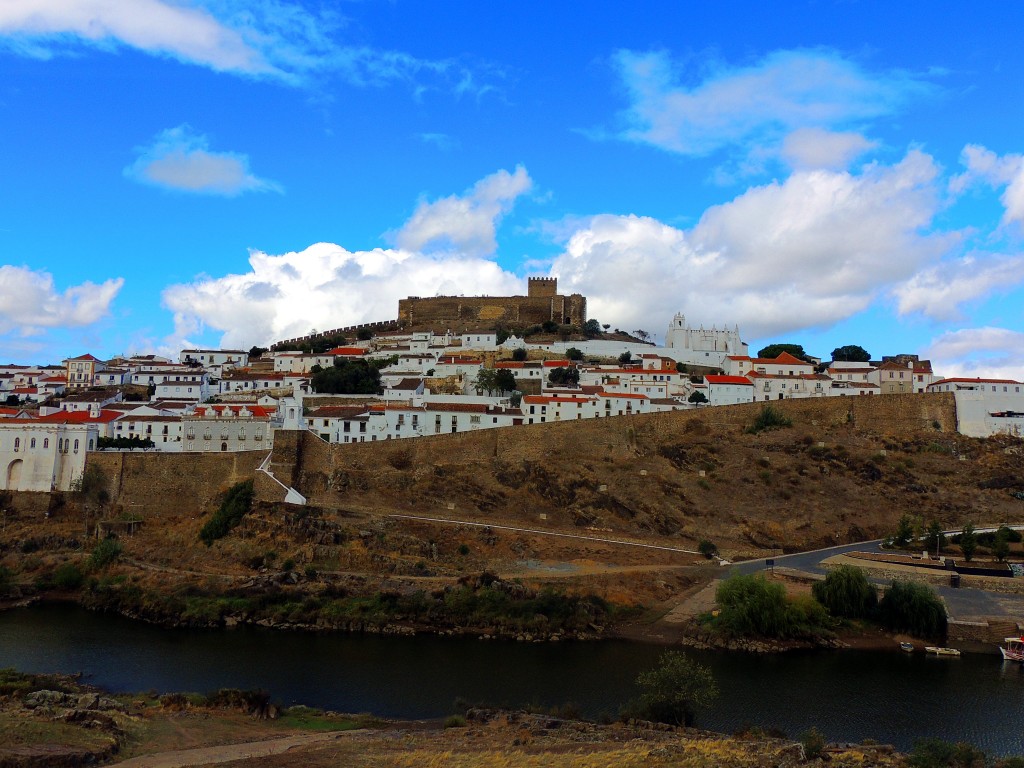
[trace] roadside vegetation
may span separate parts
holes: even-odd
[[[238,525],[251,506],[253,497],[253,480],[247,480],[233,486],[226,492],[218,509],[200,531],[199,537],[207,546],[211,546],[213,542],[227,535],[232,529]]]

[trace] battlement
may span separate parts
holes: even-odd
[[[547,298],[557,296],[557,278],[531,277],[528,280],[528,297],[535,298]]]

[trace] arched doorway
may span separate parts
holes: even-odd
[[[228,450],[228,446],[226,442],[222,442],[221,446],[221,450],[222,452],[226,452]]]
[[[17,490],[21,479],[23,460],[17,459],[10,463],[7,469],[6,478],[6,489],[13,490]]]

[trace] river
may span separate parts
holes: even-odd
[[[620,641],[533,644],[465,639],[291,633],[253,628],[218,630],[166,629],[65,605],[48,605],[0,613],[0,665],[25,671],[85,673],[85,681],[115,691],[211,691],[221,687],[264,688],[283,704],[300,703],[343,712],[370,712],[387,717],[428,718],[455,713],[457,699],[508,706],[576,704],[585,715],[612,714],[636,692],[632,684],[638,672],[653,665],[664,648]],[[966,655],[958,659],[927,657],[922,654],[820,651],[764,656],[729,653],[692,653],[712,668],[722,693],[715,707],[699,714],[698,726],[729,733],[745,725],[777,728],[794,737],[814,725],[832,741],[859,741],[867,737],[908,750],[916,738],[931,737],[970,742],[994,755],[1024,754],[1024,668],[992,656]]]

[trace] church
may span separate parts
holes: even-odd
[[[738,325],[731,329],[703,328],[692,328],[688,326],[683,313],[676,313],[666,333],[665,347],[672,350],[671,357],[681,363],[722,368],[727,356],[748,356],[748,345],[741,340]]]

